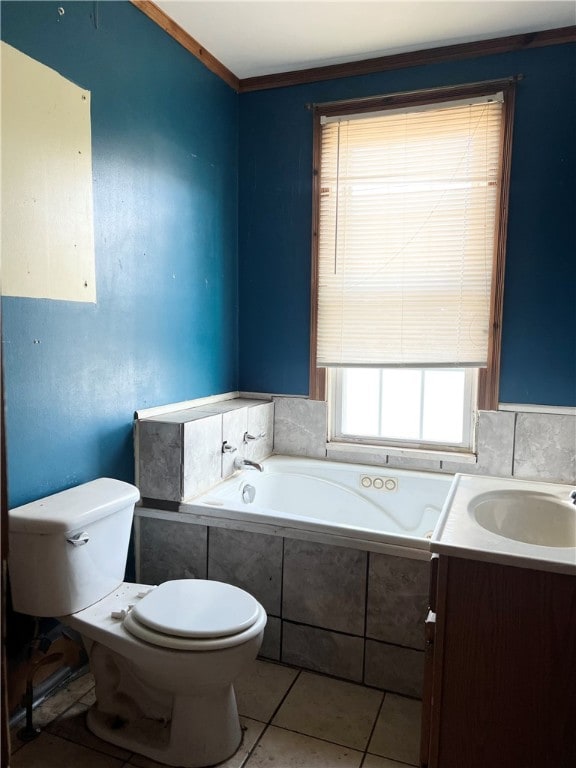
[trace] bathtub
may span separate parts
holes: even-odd
[[[207,492],[180,506],[180,511],[193,514],[209,524],[214,520],[240,522],[258,525],[257,529],[293,537],[314,538],[376,551],[390,551],[398,546],[404,549],[398,554],[425,557],[429,549],[429,538],[435,526],[452,482],[452,476],[422,472],[283,456],[273,456],[261,463],[265,470],[245,469]]]
[[[274,455],[263,462],[264,471],[244,469],[204,494],[173,506],[141,506],[136,508],[135,533],[136,571],[139,583],[156,584],[168,579],[203,578],[225,581],[247,590],[261,602],[269,617],[261,653],[263,657],[421,699],[425,642],[423,626],[428,609],[430,558],[428,535],[434,528],[452,481],[453,476]]]

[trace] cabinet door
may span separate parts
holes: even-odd
[[[566,575],[440,556],[438,620],[435,660],[431,768],[574,768],[576,761],[576,577]],[[446,596],[442,598],[442,583],[445,579]]]

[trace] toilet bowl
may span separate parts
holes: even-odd
[[[235,752],[242,738],[232,682],[258,653],[266,623],[266,613],[256,599],[242,589],[220,582],[188,579],[165,582],[156,587],[122,582],[134,505],[139,495],[134,487],[120,481],[101,479],[9,511],[10,554],[9,563],[14,609],[37,616],[55,616],[82,635],[96,683],[96,702],[87,714],[87,726],[100,738],[168,765],[198,768],[222,762]]]

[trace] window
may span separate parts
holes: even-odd
[[[315,187],[311,373],[311,396],[330,398],[334,439],[471,449],[475,407],[496,408],[505,233],[511,135],[513,80],[508,80],[315,107]]]
[[[462,449],[469,447],[473,430],[473,417],[476,388],[475,369],[399,368],[379,369],[358,367],[338,370],[331,380],[334,390],[332,400],[340,406],[334,409],[333,439],[351,437],[359,440],[364,436],[377,441],[384,441],[389,445],[410,443],[416,445],[449,445]]]

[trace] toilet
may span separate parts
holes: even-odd
[[[233,682],[258,653],[267,619],[264,609],[254,597],[242,589],[216,581],[189,579],[169,581],[156,586],[123,582],[135,503],[139,500],[139,490],[127,483],[103,477],[9,511],[9,570],[14,610],[30,615],[55,617],[82,635],[96,684],[96,701],[86,716],[89,729],[102,739],[165,764],[190,768],[213,765],[230,757],[240,745],[241,735]]]

